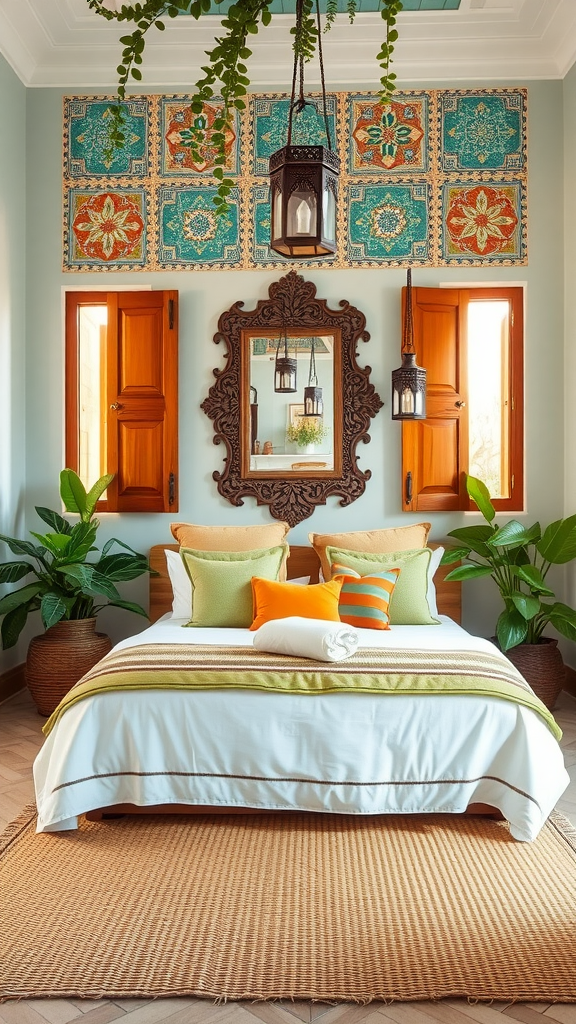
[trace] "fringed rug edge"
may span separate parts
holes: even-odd
[[[9,823],[0,835],[0,857],[4,855],[10,847],[27,829],[35,819],[37,814],[37,809],[35,804],[28,804],[13,821]]]

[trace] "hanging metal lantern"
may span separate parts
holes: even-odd
[[[413,323],[411,269],[407,270],[406,310],[405,314],[402,351],[402,366],[392,372],[392,420],[413,420],[426,418],[426,370],[416,364],[413,340]]]
[[[339,158],[332,148],[329,125],[326,109],[326,99],[321,40],[322,35],[318,0],[316,0],[318,31],[318,49],[320,64],[323,110],[328,147],[317,145],[292,145],[292,124],[294,111],[299,113],[308,105],[316,105],[304,99],[304,59],[294,54],[291,100],[289,112],[287,145],[271,155],[269,162],[271,207],[271,248],[286,257],[299,259],[325,256],[336,252],[336,216],[337,182],[339,171]],[[303,0],[296,0],[296,26],[301,26],[303,14]],[[296,78],[299,70],[300,97],[295,101]]]
[[[288,350],[288,338],[286,328],[278,341],[275,360],[274,391],[278,393],[295,393],[297,390],[297,359],[289,357]],[[283,343],[284,348],[283,355],[279,354]]]
[[[308,386],[304,390],[304,411],[303,416],[308,417],[321,417],[323,414],[323,405],[322,388],[318,386],[318,379],[316,371],[315,358],[315,337],[311,338],[311,351],[308,382]]]

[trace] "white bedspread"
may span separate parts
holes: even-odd
[[[462,812],[471,801],[497,806],[509,821],[514,838],[532,841],[569,782],[560,747],[543,720],[531,710],[497,698],[443,695],[393,696],[346,693],[314,695],[221,690],[189,691],[108,692],[81,701],[66,712],[46,741],[33,765],[41,833],[76,828],[79,813],[119,803],[144,805],[176,803],[361,814],[433,812]],[[448,650],[495,650],[488,641],[474,637],[443,616],[441,626],[398,626],[388,631],[359,630],[360,646]],[[184,620],[164,618],[137,636],[120,642],[116,649],[148,643],[250,645],[254,634],[245,629],[182,629]]]

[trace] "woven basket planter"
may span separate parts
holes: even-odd
[[[549,637],[543,637],[535,644],[521,644],[505,652],[507,658],[513,663],[548,709],[552,710],[565,683],[565,668],[557,640]]]
[[[61,621],[48,629],[45,633],[32,638],[29,646],[26,664],[26,681],[39,713],[45,716],[50,715],[71,687],[112,648],[112,640],[105,634],[96,632],[96,618]]]

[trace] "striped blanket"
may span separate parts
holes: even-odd
[[[146,644],[109,653],[68,692],[45,725],[43,731],[47,736],[68,708],[89,697],[109,691],[160,689],[247,689],[283,693],[314,695],[351,691],[369,694],[420,694],[482,695],[499,698],[528,707],[540,715],[556,738],[560,739],[562,734],[552,715],[531,689],[513,665],[499,652],[400,650],[362,648],[344,662],[328,663],[258,651],[251,647],[217,647],[209,645]]]

